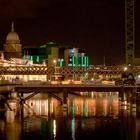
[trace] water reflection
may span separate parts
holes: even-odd
[[[55,140],[56,138],[56,120],[53,120],[53,134]]]
[[[113,94],[109,95],[111,94],[107,95],[106,93],[101,93],[97,96],[99,97],[90,98],[84,97],[86,98],[71,98],[69,101],[69,114],[72,114],[72,116],[76,116],[79,115],[83,117],[101,116],[117,116],[118,114],[118,96],[117,92],[116,94],[111,93]],[[97,94],[96,92],[95,94]]]
[[[64,139],[69,140],[79,140],[92,139],[97,140],[101,139],[114,140],[139,140],[140,136],[139,137],[140,127],[140,119],[136,117],[136,114],[130,110],[126,110],[119,107],[118,97],[118,93],[96,93],[93,92],[88,94],[84,97],[69,95],[68,102],[68,116],[63,118],[63,110],[62,106],[60,102],[53,98],[48,98],[48,95],[44,98],[35,97],[35,98],[27,101],[26,103],[30,108],[24,107],[25,118],[22,121],[21,118],[16,118],[14,122],[8,124],[3,117],[0,121],[0,139],[5,140],[27,140],[31,139],[54,140],[60,140]],[[40,96],[42,95],[37,95]]]
[[[81,97],[77,96],[69,95],[68,102],[68,115],[73,116],[89,117],[98,116],[112,116],[117,117],[118,113],[118,94],[116,93],[94,93],[93,92],[89,93],[90,96]],[[24,115],[26,116],[30,114],[33,114],[47,116],[62,116],[63,108],[59,101],[54,98],[47,98],[46,96],[46,99],[32,99],[27,101],[26,104],[28,104],[29,107],[28,108],[24,108]]]
[[[11,123],[7,123],[3,120],[0,120],[0,139],[2,140],[6,140],[4,139],[9,140],[19,140],[21,136],[21,127],[20,123],[15,123],[17,122]]]
[[[75,119],[73,117],[71,124],[71,129],[72,135],[72,139],[75,140]]]

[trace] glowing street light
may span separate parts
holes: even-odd
[[[55,58],[53,61],[54,67],[55,73],[54,71],[55,79],[56,80],[57,80],[56,71],[56,66],[57,62]]]
[[[56,67],[56,59],[55,60],[54,58],[53,63]]]
[[[124,71],[127,71],[129,69],[126,67],[124,67]]]

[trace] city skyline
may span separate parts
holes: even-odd
[[[15,30],[18,34],[20,38],[22,46],[29,45],[41,45],[46,43],[52,41],[59,43],[71,45],[75,47],[81,48],[85,48],[88,55],[92,64],[104,64],[104,58],[106,58],[106,62],[108,65],[113,64],[120,64],[124,63],[125,59],[125,35],[124,24],[125,20],[124,15],[124,1],[118,0],[106,0],[108,1],[99,0],[89,1],[88,3],[79,0],[75,1],[73,0],[69,0],[66,2],[63,0],[59,0],[59,2],[54,0],[44,1],[31,0],[31,1],[26,0],[21,2],[15,1],[11,2],[11,4],[9,0],[5,1],[0,1],[0,14],[1,18],[0,29],[0,40],[1,48],[4,43],[6,36],[11,30],[11,22],[14,21],[15,23]],[[140,43],[138,38],[139,36],[140,30],[138,26],[140,22],[138,12],[139,2],[137,2],[136,11],[136,54],[135,52],[136,57],[140,57],[139,54],[139,49],[138,47]]]

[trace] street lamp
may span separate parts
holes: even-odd
[[[57,80],[56,71],[56,66],[57,62],[55,58],[53,61],[54,66],[54,70],[55,82]]]
[[[126,67],[124,67],[124,71],[127,71],[128,68]]]
[[[53,60],[54,65],[56,65],[56,59]]]

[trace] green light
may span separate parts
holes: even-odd
[[[62,67],[62,60],[60,58],[59,62],[59,66]]]
[[[72,56],[72,66],[75,66],[75,58],[76,57]]]
[[[40,133],[43,139],[44,137],[45,139],[45,134],[47,131],[47,129],[45,121],[41,120],[41,122]]]
[[[30,56],[30,60],[33,61],[33,56]]]
[[[81,58],[81,65],[84,66],[83,61],[83,55]]]
[[[39,56],[37,56],[36,61],[39,62],[40,58],[39,60]]]
[[[87,56],[87,66],[89,66],[89,58]]]
[[[63,63],[64,59],[63,58],[58,60],[58,65],[59,67],[63,67]]]
[[[83,66],[86,66],[86,57],[84,55],[83,60]]]
[[[74,110],[75,110],[74,104],[74,100],[72,100],[71,108],[72,116],[73,118],[75,114]]]
[[[86,55],[85,58],[85,66],[88,66],[87,57]]]

